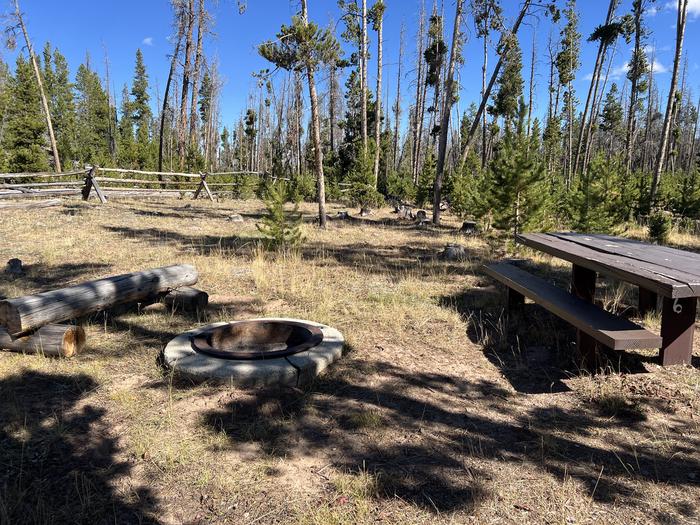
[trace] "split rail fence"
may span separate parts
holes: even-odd
[[[149,171],[114,168],[105,168],[94,166],[79,170],[60,173],[12,173],[0,174],[0,208],[4,199],[26,199],[67,196],[81,196],[83,200],[87,200],[94,194],[101,203],[105,203],[110,196],[147,197],[183,197],[190,193],[193,200],[201,196],[213,200],[216,193],[233,192],[235,188],[245,183],[239,177],[275,178],[264,172],[235,171],[212,173],[186,173]]]

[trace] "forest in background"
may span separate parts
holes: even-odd
[[[461,0],[423,4],[417,34],[402,33],[396,93],[383,91],[383,21],[386,11],[400,6],[383,0],[340,0],[343,17],[336,23],[309,20],[307,0],[288,24],[261,37],[258,52],[271,67],[251,73],[257,81],[246,110],[235,124],[221,123],[219,99],[223,85],[215,60],[205,55],[203,43],[209,37],[214,22],[206,0],[172,0],[173,31],[169,74],[162,98],[155,99],[140,49],[136,51],[133,80],[118,93],[110,91],[109,67],[102,79],[88,57],[73,76],[61,51],[49,42],[35,51],[18,0],[5,23],[6,45],[23,47],[13,67],[0,62],[0,172],[44,172],[93,165],[164,171],[252,171],[288,180],[289,198],[319,201],[319,224],[325,225],[325,199],[371,208],[390,198],[432,208],[435,224],[445,206],[461,217],[478,219],[482,226],[514,230],[568,228],[583,231],[605,231],[634,218],[663,210],[681,219],[700,219],[700,185],[698,179],[698,104],[687,79],[687,49],[683,48],[689,0],[678,0],[673,69],[669,90],[658,89],[649,43],[653,37],[645,19],[654,0],[633,0],[631,11],[622,11],[619,0],[600,2],[600,23],[590,35],[580,34],[579,9],[591,7],[572,0],[542,3],[524,0],[515,19],[506,20],[499,0]],[[483,42],[481,99],[461,102],[465,112],[456,112],[463,44],[467,31]],[[528,71],[523,68],[523,53],[544,55],[548,98],[544,117],[532,113],[536,79],[534,58]],[[559,30],[545,43],[519,41],[519,27],[531,16],[550,17]],[[581,46],[594,46],[598,52],[586,91],[575,92],[574,81],[581,72]],[[632,48],[623,82],[611,79],[613,49],[624,43]],[[257,176],[241,181],[236,197],[259,192]],[[403,52],[409,37],[417,40],[415,57]],[[369,54],[375,55],[377,71],[368,71]],[[488,63],[491,48],[498,53],[494,64]],[[240,16],[245,16],[245,3],[239,2]]]

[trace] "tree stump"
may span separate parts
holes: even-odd
[[[362,207],[360,211],[360,216],[363,217],[369,216],[372,212],[370,208],[366,207]]]
[[[14,276],[20,276],[24,274],[24,272],[21,260],[17,258],[13,258],[8,261],[5,270],[6,274],[7,273]]]
[[[472,235],[477,233],[477,227],[476,222],[470,221],[464,221],[462,226],[460,229],[461,232],[467,235]]]
[[[467,255],[464,247],[458,244],[448,243],[440,254],[439,257],[440,259],[450,261],[460,261],[466,259]]]
[[[240,222],[238,223],[244,222],[244,218],[239,214],[232,214],[226,219],[232,222]]]
[[[423,222],[427,220],[427,212],[424,210],[418,210],[415,215],[415,220],[419,222]]]
[[[204,312],[208,305],[208,293],[189,286],[185,286],[169,292],[162,300],[171,310],[183,312],[194,313]]]
[[[348,220],[350,217],[348,211],[339,211],[336,216],[335,219],[340,220]]]
[[[34,354],[57,357],[71,357],[82,351],[85,343],[85,333],[82,327],[69,325],[46,325],[32,334],[14,339],[9,335],[5,329],[0,328],[0,349],[21,353]]]

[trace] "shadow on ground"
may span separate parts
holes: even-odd
[[[469,380],[447,373],[416,373],[387,362],[368,364],[350,359],[306,392],[270,390],[250,392],[236,397],[203,415],[202,425],[226,435],[233,450],[245,442],[259,445],[261,454],[282,458],[312,455],[342,471],[371,473],[379,485],[374,498],[400,499],[437,513],[475,509],[490,495],[493,481],[504,462],[552,475],[556,480],[571,476],[583,482],[595,501],[636,506],[635,485],[640,482],[689,485],[700,464],[692,457],[700,439],[678,440],[667,451],[635,439],[634,432],[649,431],[643,418],[609,418],[579,407],[525,406],[517,396],[488,380]],[[600,446],[591,444],[590,437],[613,428],[623,429]],[[692,423],[679,421],[673,430],[690,436]]]
[[[0,461],[3,466],[0,476],[0,522],[9,524],[40,523],[90,524],[103,523],[157,523],[153,517],[158,507],[147,487],[133,487],[127,497],[117,492],[115,485],[130,474],[131,464],[117,457],[118,445],[104,419],[105,410],[85,402],[85,398],[98,386],[89,376],[77,374],[69,375],[24,371],[0,380],[0,394],[4,400],[0,407]]]

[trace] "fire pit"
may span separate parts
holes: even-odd
[[[165,364],[179,374],[196,379],[211,379],[220,380],[243,388],[273,385],[300,386],[309,382],[332,362],[342,355],[344,340],[342,334],[333,328],[313,322],[293,319],[255,319],[228,323],[217,323],[183,333],[169,342],[164,351]]]

